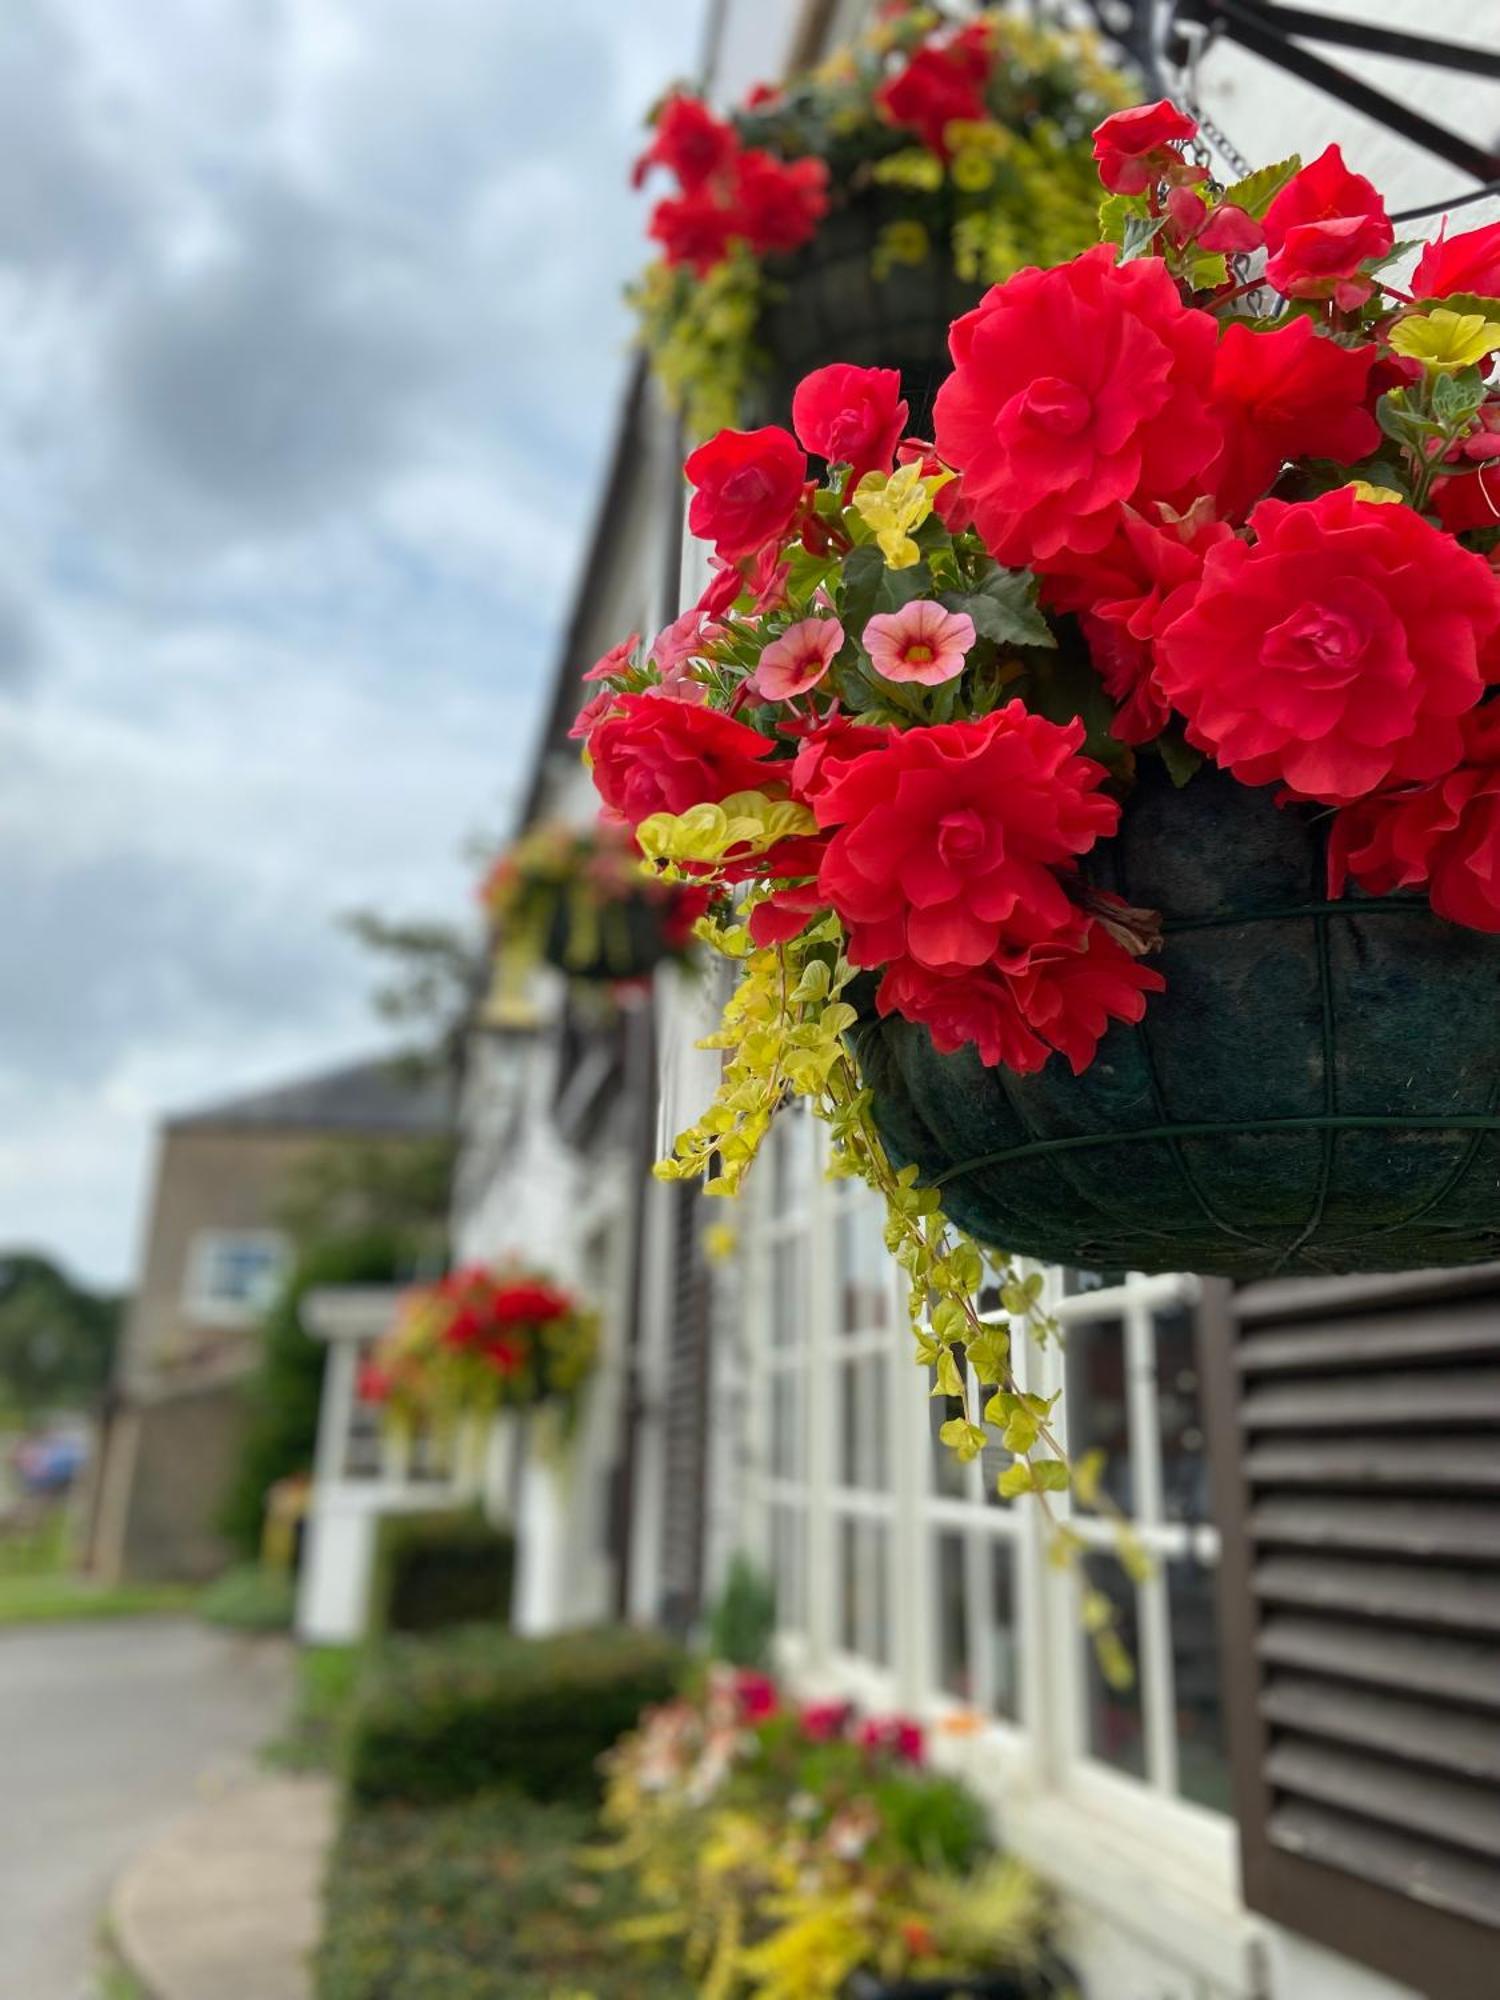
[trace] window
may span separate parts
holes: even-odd
[[[285,1239],[274,1231],[201,1231],[193,1239],[188,1261],[184,1303],[187,1310],[197,1320],[220,1326],[249,1326],[259,1319],[273,1302],[289,1262],[289,1249]]]
[[[1080,1573],[1059,1572],[1047,1559],[1047,1523],[1033,1502],[1002,1502],[996,1484],[1009,1459],[997,1441],[965,1467],[938,1441],[949,1403],[920,1393],[898,1273],[884,1245],[882,1205],[859,1182],[825,1180],[823,1129],[799,1109],[779,1118],[751,1182],[746,1297],[756,1381],[751,1503],[793,1653],[866,1699],[967,1710],[1070,1786],[1129,1788],[1142,1805],[1229,1810],[1214,1598],[1218,1540],[1209,1520],[1196,1349],[1196,1281],[1109,1272],[1046,1272],[1046,1301],[1063,1327],[1059,1343],[1018,1343],[1015,1365],[1026,1388],[1060,1396],[1057,1421],[1071,1455],[1104,1450],[1104,1490],[1156,1562],[1151,1577],[1136,1584],[1118,1564],[1113,1519],[1055,1502],[1087,1547]],[[1077,1603],[1084,1577],[1115,1602],[1118,1630],[1137,1667],[1133,1685],[1117,1690],[1099,1672]],[[983,1401],[992,1385],[970,1380],[971,1394]]]

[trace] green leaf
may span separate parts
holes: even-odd
[[[1194,290],[1210,290],[1225,285],[1228,280],[1228,269],[1226,257],[1221,253],[1197,253],[1190,259],[1185,276],[1189,285]]]
[[[964,1386],[957,1362],[951,1349],[945,1348],[938,1360],[933,1394],[962,1398]]]
[[[1132,217],[1126,223],[1119,263],[1127,263],[1147,254],[1155,240],[1165,226],[1166,216],[1153,218]]]
[[[1055,649],[1057,641],[1036,603],[1037,580],[1027,571],[1014,571],[994,567],[974,594],[945,593],[940,600],[947,609],[969,615],[978,634],[1003,646],[1029,646]]]
[[[978,1457],[984,1446],[985,1436],[982,1428],[961,1418],[953,1418],[942,1424],[939,1434],[941,1442],[955,1453],[961,1462],[968,1463]]]
[[[1066,1491],[1070,1483],[1070,1472],[1066,1462],[1056,1459],[1030,1460],[1034,1488],[1039,1492],[1054,1491]]]
[[[1466,429],[1485,398],[1486,385],[1477,368],[1466,368],[1458,372],[1439,374],[1432,384],[1431,396],[1434,415],[1450,432]]]
[[[1032,1489],[1031,1467],[1023,1461],[1007,1468],[998,1476],[997,1490],[1001,1499],[1013,1499]]]
[[[1012,1414],[1002,1434],[1002,1442],[1007,1450],[1018,1456],[1022,1456],[1030,1451],[1036,1443],[1039,1435],[1039,1426],[1034,1416],[1024,1410],[1016,1410]]]
[[[1419,305],[1429,312],[1441,308],[1451,310],[1460,315],[1481,314],[1486,320],[1500,322],[1500,298],[1488,297],[1473,294],[1455,293],[1443,297],[1420,300]]]
[[[1226,189],[1223,199],[1257,219],[1263,216],[1280,190],[1302,169],[1301,155],[1293,154],[1279,162],[1260,168]]]
[[[1149,219],[1145,197],[1110,194],[1101,204],[1099,210],[1099,233],[1102,241],[1123,245],[1130,222]]]
[[[1169,729],[1156,740],[1156,746],[1173,785],[1179,789],[1186,785],[1204,763],[1203,754],[1192,748],[1177,730]]]

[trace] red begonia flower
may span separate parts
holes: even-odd
[[[899,73],[882,84],[875,93],[875,107],[891,126],[915,131],[929,151],[947,158],[946,129],[952,121],[977,122],[986,116],[985,88],[993,65],[993,47],[983,26],[967,28],[943,43],[929,43],[919,48]]]
[[[950,338],[955,367],[936,398],[936,446],[941,458],[960,472],[962,490],[985,544],[1002,564],[1044,568],[1062,552],[1104,548],[1115,531],[1120,504],[1174,496],[1200,477],[1221,448],[1222,424],[1210,401],[1218,325],[1209,313],[1185,307],[1163,263],[1149,257],[1118,265],[1112,247],[1101,244],[1051,271],[1025,270],[989,291],[978,307],[954,323]]]
[[[788,431],[772,425],[748,432],[722,430],[688,456],[683,471],[696,490],[687,516],[691,533],[714,544],[717,555],[730,562],[757,553],[768,543],[786,536],[802,503],[807,470],[806,456]]]
[[[1445,221],[1443,233],[1425,247],[1412,275],[1411,288],[1414,298],[1440,298],[1462,293],[1491,297],[1500,295],[1500,221],[1447,238]]]
[[[641,695],[619,696],[610,712],[596,724],[588,740],[594,782],[607,807],[634,827],[656,812],[680,814],[700,803],[716,803],[734,792],[762,788],[770,776],[762,762],[773,746],[769,738],[713,708]]]
[[[1338,145],[1330,145],[1317,159],[1297,173],[1273,200],[1264,218],[1265,242],[1270,253],[1265,277],[1283,296],[1331,299],[1343,310],[1360,305],[1373,289],[1372,282],[1358,273],[1365,260],[1383,255],[1393,247],[1394,232],[1382,198],[1370,180],[1347,169]]]
[[[732,239],[739,233],[738,216],[708,188],[659,201],[650,216],[647,234],[661,246],[664,258],[669,265],[690,265],[700,277],[705,276],[726,259]]]
[[[1119,805],[1099,791],[1104,767],[1076,753],[1085,733],[1078,720],[1061,727],[1013,702],[981,719],[892,733],[882,748],[834,765],[811,801],[820,826],[837,828],[823,859],[818,886],[848,929],[852,962],[871,967],[909,956],[930,969],[977,968],[1068,923],[1072,908],[1053,869],[1071,862],[1117,825]]]
[[[634,165],[633,184],[639,187],[653,165],[660,164],[675,174],[684,192],[693,193],[731,166],[739,146],[733,128],[714,114],[702,101],[676,94],[667,100],[656,117],[653,140]]]
[[[1329,895],[1338,897],[1348,876],[1377,895],[1427,884],[1433,911],[1450,921],[1488,932],[1500,932],[1500,706],[1490,703],[1462,717],[1462,762],[1424,786],[1362,800],[1336,814],[1329,842]]]
[[[1461,714],[1474,706],[1484,688],[1479,654],[1500,625],[1500,583],[1486,563],[1403,504],[1369,504],[1342,487],[1303,504],[1264,500],[1249,517],[1254,546],[1235,538],[1208,551],[1199,588],[1157,639],[1157,680],[1169,700],[1187,719],[1189,740],[1248,785],[1282,781],[1297,795],[1331,804],[1346,804],[1388,784],[1432,778],[1458,761]]]
[[[1173,149],[1197,135],[1198,122],[1164,99],[1153,104],[1128,108],[1106,118],[1093,132],[1093,152],[1101,182],[1109,191],[1130,195],[1141,194],[1182,164],[1182,155]]]
[[[752,150],[742,154],[736,163],[733,187],[734,234],[743,236],[757,256],[795,251],[811,238],[828,207],[826,162],[813,157],[786,163],[764,151]]]
[[[1212,477],[1221,511],[1237,520],[1268,491],[1287,460],[1320,457],[1350,465],[1377,449],[1380,429],[1370,408],[1370,372],[1377,353],[1373,344],[1350,348],[1320,334],[1305,316],[1271,332],[1255,331],[1241,321],[1229,324],[1214,359],[1213,395],[1224,420],[1224,448]]]
[[[793,427],[804,448],[829,462],[851,466],[854,484],[869,471],[890,472],[908,414],[908,404],[902,399],[900,370],[833,363],[806,376],[797,387],[792,406]]]

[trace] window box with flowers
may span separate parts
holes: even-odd
[[[598,1865],[632,1871],[644,1910],[624,1931],[641,1945],[678,1950],[701,1992],[721,2000],[922,2000],[930,1994],[970,2000],[1059,2000],[1074,1989],[1051,1946],[1055,1910],[1042,1884],[1021,1865],[992,1851],[980,1801],[957,1780],[925,1769],[923,1729],[900,1715],[860,1717],[848,1702],[794,1703],[765,1675],[715,1665],[698,1691],[651,1710],[606,1758],[605,1822],[617,1838]]]
[[[1500,508],[1487,471],[1498,424],[1488,358],[1500,348],[1500,225],[1437,239],[1403,287],[1387,278],[1395,237],[1379,193],[1331,148],[1220,188],[1188,154],[1193,122],[1166,103],[1113,115],[1096,133],[1106,241],[1054,269],[1017,272],[956,323],[931,446],[912,438],[895,370],[829,365],[799,385],[790,431],[722,432],[688,458],[691,530],[714,544],[714,574],[661,661],[650,647],[613,659],[581,722],[600,795],[667,874],[714,890],[702,932],[741,969],[716,1045],[728,1056],[718,1099],[661,1170],[733,1194],[782,1102],[805,1095],[833,1130],[835,1170],[867,1177],[888,1200],[890,1246],[909,1274],[919,1354],[941,1394],[962,1398],[965,1355],[1008,1452],[1004,1493],[1067,1486],[1046,1403],[1015,1386],[1006,1334],[977,1311],[988,1282],[1019,1326],[1038,1316],[1007,1252],[1068,1264],[1251,1277],[1479,1261],[1500,1248],[1495,1166],[1500,1140],[1500,864],[1495,679],[1500,678]],[[963,1456],[978,1456],[986,1431],[967,1400],[944,1433]],[[831,460],[822,486],[808,483],[809,451]]]
[[[692,96],[676,92],[662,103],[637,178],[660,166],[678,183],[653,209],[649,229],[661,252],[634,296],[653,365],[696,438],[762,411],[784,416],[794,384],[807,370],[833,359],[900,366],[924,422],[932,388],[945,367],[947,324],[975,302],[984,285],[1030,263],[1055,261],[1093,239],[1097,201],[1087,134],[1104,112],[1127,101],[1127,85],[1104,65],[1092,40],[991,13],[961,23],[944,8],[897,2],[858,41],[779,89],[762,85],[726,120]]]

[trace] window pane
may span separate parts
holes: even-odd
[[[1220,1695],[1219,1663],[1214,1574],[1200,1563],[1181,1558],[1166,1565],[1174,1666],[1179,1778],[1179,1791],[1188,1799],[1220,1811],[1232,1810]]]
[[[842,1333],[880,1332],[890,1324],[890,1258],[884,1244],[881,1206],[863,1189],[846,1185],[847,1191],[839,1201],[835,1227],[835,1245],[838,1293],[837,1326]]]
[[[1106,1453],[1102,1487],[1125,1513],[1133,1512],[1133,1483],[1130,1459],[1124,1330],[1118,1319],[1073,1325],[1064,1332],[1069,1454],[1075,1461],[1094,1448]]]
[[[992,1708],[996,1714],[1010,1720],[1019,1719],[1019,1681],[1020,1659],[1017,1624],[1017,1603],[1014,1549],[1008,1541],[992,1538],[990,1553],[990,1596],[989,1615],[991,1620]]]
[[[1161,1443],[1164,1513],[1168,1520],[1200,1521],[1210,1516],[1193,1313],[1182,1306],[1154,1314],[1157,1389]]]
[[[934,1537],[935,1551],[933,1574],[936,1593],[935,1626],[937,1641],[937,1676],[940,1687],[963,1702],[972,1701],[974,1694],[968,1640],[965,1544],[963,1535],[945,1530]]]
[[[941,1440],[939,1434],[943,1425],[949,1420],[963,1416],[963,1403],[959,1397],[929,1396],[928,1405],[931,1447],[932,1490],[935,1495],[946,1498],[965,1498],[969,1492],[967,1469]]]
[[[799,1481],[804,1475],[803,1399],[800,1369],[783,1367],[775,1370],[770,1376],[770,1392],[768,1458],[772,1477]]]
[[[839,1525],[839,1643],[843,1650],[885,1665],[889,1661],[889,1623],[886,1581],[887,1534],[881,1524],[845,1518]]]
[[[800,1509],[777,1505],[770,1508],[770,1566],[775,1595],[778,1627],[800,1630],[805,1623],[805,1603],[802,1585],[803,1563],[803,1515]]]
[[[1083,1566],[1086,1582],[1109,1598],[1117,1608],[1116,1629],[1137,1673],[1129,1688],[1113,1689],[1101,1674],[1090,1635],[1080,1635],[1085,1651],[1087,1744],[1091,1754],[1115,1768],[1142,1777],[1145,1772],[1145,1757],[1139,1676],[1140,1656],[1135,1588],[1113,1556],[1100,1554],[1087,1556]]]
[[[860,1489],[884,1488],[888,1478],[887,1413],[888,1389],[884,1356],[868,1356],[839,1366],[840,1447],[837,1474],[839,1483]]]
[[[803,1345],[805,1340],[808,1306],[806,1238],[799,1234],[773,1245],[770,1251],[772,1308],[771,1345],[782,1350]]]
[[[775,1120],[772,1130],[772,1200],[774,1213],[780,1217],[804,1213],[813,1181],[815,1136],[811,1117],[803,1108],[793,1106]]]

